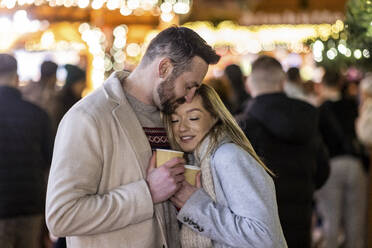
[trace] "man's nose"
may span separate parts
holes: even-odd
[[[195,94],[197,87],[194,87],[189,90],[188,91],[185,97],[186,102],[189,103],[191,102]]]

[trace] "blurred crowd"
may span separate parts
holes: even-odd
[[[366,74],[360,81],[349,81],[341,71],[326,70],[320,83],[302,80],[299,68],[293,67],[284,72],[280,62],[270,57],[253,64],[251,76],[244,76],[239,65],[233,64],[227,66],[222,77],[209,79],[205,82],[215,89],[228,109],[235,117],[256,151],[263,161],[275,175],[274,180],[281,224],[289,247],[312,247],[323,248],[344,247],[359,248],[366,247],[367,185],[367,175],[370,155],[367,150],[372,146],[372,75]],[[40,80],[21,87],[18,85],[17,62],[13,56],[0,53],[0,189],[0,239],[9,241],[9,247],[64,247],[63,240],[49,235],[44,220],[45,189],[52,156],[53,142],[58,125],[67,111],[81,99],[83,91],[86,86],[86,71],[75,65],[63,65],[68,73],[62,88],[56,86],[58,65],[52,61],[43,62],[40,69]],[[11,244],[22,241],[26,242],[15,246]]]
[[[258,154],[264,162],[276,175],[275,181],[280,220],[289,247],[317,247],[321,248],[346,247],[366,247],[368,173],[370,161],[369,149],[372,144],[372,77],[369,73],[359,80],[349,80],[343,72],[330,69],[325,70],[321,82],[305,81],[301,78],[299,67],[291,67],[286,71],[285,78],[281,79],[280,73],[268,63],[257,69],[248,78],[244,78],[238,65],[230,65],[226,67],[224,77],[207,82],[215,88],[228,108],[233,113]],[[319,139],[315,151],[311,151],[311,141],[316,135]],[[311,108],[317,112],[312,114]]]
[[[62,65],[67,72],[63,87],[57,87],[57,73],[58,65],[52,61],[44,61],[40,68],[40,80],[28,82],[25,86],[19,86],[17,71],[18,67],[16,59],[12,55],[6,54],[0,54],[0,153],[1,161],[0,172],[2,193],[0,197],[0,233],[1,247],[51,247],[58,237],[50,237],[45,224],[44,215],[46,186],[52,157],[53,144],[58,125],[65,113],[77,102],[81,99],[82,93],[86,85],[86,72],[76,65]]]

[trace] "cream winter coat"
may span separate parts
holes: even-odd
[[[148,187],[145,181],[146,171],[151,154],[151,148],[136,116],[126,98],[118,78],[125,78],[128,74],[124,72],[117,72],[106,81],[103,86],[89,95],[73,106],[63,119],[59,127],[56,139],[48,186],[46,205],[46,219],[49,230],[56,236],[67,236],[67,246],[75,248],[104,248],[129,247],[138,248],[167,247],[165,229],[165,223],[162,205],[158,205],[154,207]]]

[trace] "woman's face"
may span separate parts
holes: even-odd
[[[188,152],[192,152],[216,122],[216,119],[212,117],[210,113],[204,108],[202,104],[202,100],[200,96],[195,96],[191,102],[189,103],[186,102],[180,105],[171,116],[172,124],[172,129],[177,143],[183,151]]]

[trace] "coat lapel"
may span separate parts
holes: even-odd
[[[127,77],[129,73],[123,71],[114,73],[107,80],[104,84],[104,90],[107,97],[117,105],[113,110],[112,113],[122,132],[129,138],[132,149],[136,156],[139,168],[144,179],[146,178],[146,172],[149,160],[152,154],[150,145],[147,138],[137,117],[129,103],[123,91],[120,81]],[[165,226],[164,219],[164,214],[162,204],[156,204],[154,207],[155,215],[159,225],[164,241],[166,240]]]
[[[149,160],[151,156],[151,148],[149,144],[148,140],[136,115],[129,103],[124,93],[122,88],[121,81],[125,79],[129,74],[128,72],[121,71],[123,72],[117,72],[112,74],[108,80],[104,83],[104,89],[109,99],[114,102],[116,106],[113,109],[112,113],[118,124],[122,132],[129,138],[132,149],[136,156],[143,178],[146,178],[146,172]]]

